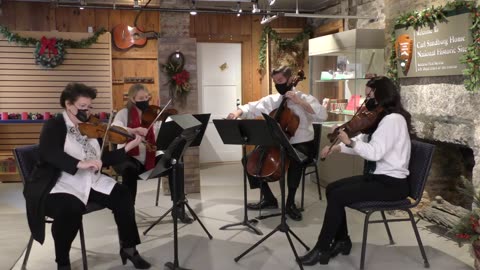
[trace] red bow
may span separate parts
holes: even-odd
[[[59,54],[58,53],[58,51],[56,47],[56,38],[47,39],[44,35],[41,39],[41,47],[39,53],[39,55],[43,55],[46,49],[48,50],[49,58],[50,56],[51,52],[52,53],[55,55]]]

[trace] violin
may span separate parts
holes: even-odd
[[[109,129],[107,124],[103,123],[96,117],[91,116],[87,122],[78,124],[78,127],[81,134],[90,138],[105,138],[112,143],[117,144],[124,144],[131,140],[135,139],[135,136],[129,133],[125,128],[117,126],[110,126]],[[141,142],[145,144],[147,151],[156,151],[156,146],[144,141]]]
[[[178,114],[178,112],[176,109],[172,108],[164,109],[168,106],[168,102],[167,105],[163,107],[160,107],[155,105],[151,105],[142,113],[141,126],[145,128],[149,129],[154,122],[157,121],[165,121],[169,116]]]
[[[262,178],[269,182],[278,181],[282,175],[282,171],[280,151],[279,147],[267,147],[257,146],[248,157],[247,164],[247,173],[252,176]],[[288,108],[287,103],[288,98],[284,96],[279,107],[268,114],[276,120],[287,137],[289,139],[294,136],[300,121],[298,115]],[[291,85],[296,86],[300,81],[305,79],[303,70],[300,70],[293,80]],[[288,169],[289,163],[288,157],[285,160],[285,169]]]
[[[370,111],[364,106],[366,101],[364,101],[361,106],[359,110],[355,113],[351,120],[335,128],[331,133],[327,134],[327,138],[328,138],[331,144],[329,151],[329,153],[333,146],[337,144],[338,140],[339,131],[342,130],[347,134],[349,138],[355,137],[361,133],[368,134],[373,132],[376,128],[384,115],[384,110],[382,106],[377,106],[374,110]],[[320,160],[325,160],[325,157]]]

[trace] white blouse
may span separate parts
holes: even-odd
[[[114,179],[100,173],[96,174],[90,169],[78,169],[75,175],[62,171],[60,176],[50,193],[64,193],[71,194],[78,198],[86,205],[88,200],[91,189],[107,195],[110,194],[116,182]],[[100,146],[97,139],[90,139],[80,134],[79,131],[71,121],[64,110],[63,115],[67,128],[67,133],[64,147],[64,151],[71,156],[77,159],[82,160],[100,159]]]
[[[112,123],[112,125],[126,128],[128,125],[128,110],[127,108],[123,108],[116,114],[114,119]],[[146,149],[145,144],[142,143],[138,145],[139,149],[139,155],[133,157],[139,161],[143,164],[145,164],[146,154]],[[156,140],[156,138],[161,125],[161,121],[156,121],[153,126],[152,128],[154,132],[154,136]],[[116,147],[120,148],[118,149],[123,148],[126,144],[120,144]]]
[[[361,134],[354,138],[355,144],[353,148],[348,148],[342,143],[339,144],[343,153],[358,155],[367,160],[376,162],[376,168],[373,174],[383,174],[397,178],[406,178],[409,174],[409,165],[411,150],[411,142],[406,121],[404,117],[397,113],[391,113],[383,118],[380,122],[377,128],[372,135],[370,142],[367,142],[368,135]]]
[[[313,140],[314,134],[312,123],[326,120],[328,115],[325,109],[318,101],[315,97],[306,94],[293,88],[292,91],[294,91],[297,96],[308,103],[312,108],[314,112],[313,114],[306,112],[301,105],[297,104],[290,100],[287,101],[287,105],[295,114],[299,116],[300,124],[296,131],[294,136],[290,138],[290,143],[293,144],[305,142]],[[271,94],[257,101],[246,104],[238,107],[243,111],[242,116],[245,118],[252,118],[261,117],[263,112],[264,113],[268,114],[280,105],[283,96],[279,94]]]

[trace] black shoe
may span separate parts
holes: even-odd
[[[322,252],[317,248],[313,248],[313,249],[309,251],[306,255],[299,257],[300,262],[302,265],[309,266],[316,265],[314,264],[319,263],[323,265],[328,264],[330,258],[330,254],[328,251]]]
[[[291,204],[293,205],[286,206],[286,214],[293,220],[297,221],[301,221],[302,219],[302,215],[301,211],[297,208],[295,204]]]
[[[138,251],[135,250],[134,255],[132,256],[125,252],[124,249],[120,249],[120,255],[123,265],[125,265],[127,261],[127,259],[131,261],[136,269],[149,269],[151,266],[151,264],[146,261],[139,255]]]
[[[58,265],[57,268],[57,270],[71,270],[71,266],[69,265]]]
[[[278,203],[276,199],[272,200],[270,200],[262,199],[260,202],[256,203],[248,203],[247,205],[247,209],[253,210],[268,209],[277,209],[278,207]]]
[[[194,219],[189,216],[186,212],[187,211],[183,210],[180,213],[179,218],[180,222],[182,222],[184,224],[189,224],[193,223]]]
[[[352,243],[349,237],[345,238],[347,239],[342,240],[334,241],[330,253],[331,253],[331,257],[334,257],[341,253],[343,255],[349,255],[352,247]]]
[[[193,223],[194,220],[190,217],[188,215],[185,210],[184,206],[182,204],[181,206],[177,206],[176,211],[177,209],[178,216],[178,220],[183,223],[185,224],[189,224]],[[172,211],[172,216],[175,215],[175,211]]]

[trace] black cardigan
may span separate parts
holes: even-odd
[[[33,238],[43,245],[45,235],[45,199],[55,185],[62,171],[66,172],[73,175],[77,172],[77,165],[79,160],[71,156],[64,152],[64,146],[67,132],[67,128],[62,114],[47,121],[44,125],[40,134],[39,147],[39,160],[34,169],[30,178],[26,181],[23,193],[25,197],[28,222]],[[103,153],[102,160],[104,166],[108,166],[120,163],[126,159],[127,155],[123,148],[110,152],[108,151]]]

